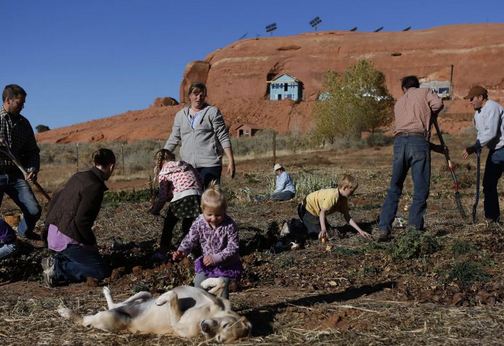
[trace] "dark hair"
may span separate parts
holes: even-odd
[[[2,97],[2,101],[5,102],[6,99],[12,99],[17,97],[20,96],[26,97],[27,93],[26,92],[23,88],[18,85],[14,84],[8,84],[10,85],[6,85],[3,91]]]
[[[406,90],[412,87],[417,88],[421,87],[418,79],[417,76],[411,75],[413,76],[407,76],[401,79],[401,87]]]
[[[100,166],[107,166],[111,164],[115,164],[116,163],[116,159],[115,155],[112,150],[104,148],[100,148],[93,153],[92,158],[95,165]]]
[[[196,89],[200,90],[206,97],[207,93],[207,88],[205,84],[201,82],[196,82],[191,84],[188,90],[188,95],[189,95]]]

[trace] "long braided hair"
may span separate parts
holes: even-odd
[[[175,160],[175,156],[170,150],[164,149],[160,149],[155,153],[154,158],[155,163],[154,168],[154,174],[153,183],[155,184],[158,180],[158,175],[164,163],[165,162],[169,161],[173,161]]]

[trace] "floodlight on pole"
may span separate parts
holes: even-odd
[[[273,31],[277,30],[277,25],[276,23],[272,23],[272,24],[266,26],[265,28],[267,33],[269,32],[272,36]]]
[[[411,26],[409,26],[407,27],[401,31],[405,32],[403,31],[409,31],[411,28]]]
[[[382,27],[384,26],[380,27],[373,31],[374,32],[381,32],[379,31],[383,30],[384,27]]]
[[[354,32],[357,31],[358,27],[356,26],[354,27],[349,30],[350,32]]]
[[[317,31],[317,28],[318,26],[322,21],[318,15],[317,17],[313,18],[309,23],[314,30]]]

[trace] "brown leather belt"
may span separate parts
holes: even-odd
[[[396,134],[395,137],[403,137],[414,136],[418,136],[425,137],[425,133],[423,132],[400,132]]]

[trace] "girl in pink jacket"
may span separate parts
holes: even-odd
[[[177,223],[181,220],[182,224],[182,237],[188,232],[195,218],[199,216],[200,212],[200,200],[202,188],[199,175],[191,165],[183,161],[176,161],[175,156],[171,151],[164,149],[160,149],[155,156],[156,161],[154,170],[159,184],[159,192],[150,210],[153,215],[159,215],[161,210],[167,201],[169,202],[163,227],[160,243],[159,250],[154,254],[153,259],[163,261],[169,259],[166,255],[171,246],[173,231]]]

